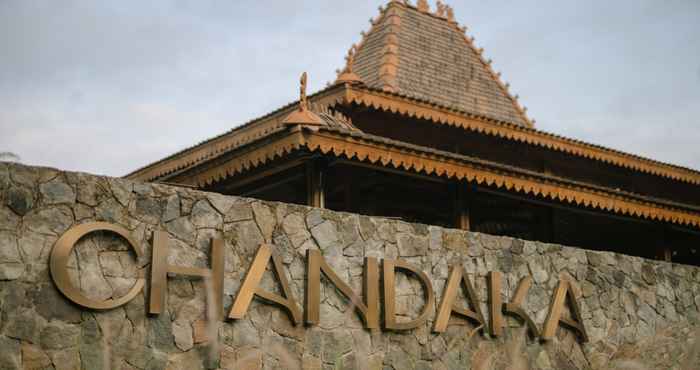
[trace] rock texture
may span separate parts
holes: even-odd
[[[211,194],[179,188],[0,163],[0,369],[406,369],[700,369],[699,350],[700,268],[565,247],[304,207]],[[82,310],[63,297],[51,282],[48,267],[50,251],[57,238],[73,225],[91,221],[108,221],[127,228],[146,253],[138,262],[120,238],[107,234],[95,233],[81,239],[69,264],[73,284],[89,297],[99,299],[122,296],[131,287],[141,267],[149,268],[152,232],[160,228],[169,234],[170,263],[207,268],[211,237],[221,237],[225,244],[225,313],[229,310],[259,243],[272,243],[282,262],[297,303],[303,304],[306,249],[318,249],[340,277],[361,293],[363,257],[402,258],[427,273],[439,300],[451,265],[461,264],[472,279],[486,313],[486,273],[492,270],[504,273],[503,300],[509,300],[522,276],[532,276],[535,281],[523,307],[539,326],[544,322],[553,290],[561,277],[573,281],[590,341],[582,345],[568,329],[559,328],[555,339],[547,343],[529,338],[520,323],[511,320],[503,338],[489,338],[467,322],[453,317],[445,334],[432,334],[433,311],[427,324],[408,332],[367,331],[345,298],[327,284],[321,291],[321,324],[311,327],[294,327],[284,312],[255,298],[245,318],[237,321],[206,322],[207,289],[201,281],[182,278],[169,279],[166,312],[158,316],[146,316],[147,290],[126,305],[109,311]],[[419,282],[400,273],[397,277],[397,312],[402,320],[414,317],[425,304]],[[276,286],[269,271],[261,284],[270,290]]]

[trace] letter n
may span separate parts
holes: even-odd
[[[358,312],[363,320],[367,329],[375,329],[379,328],[379,299],[378,294],[379,286],[379,273],[377,260],[371,257],[365,258],[364,277],[364,302],[357,296],[347,284],[343,282],[322,257],[320,251],[307,249],[307,273],[305,319],[307,324],[318,324],[320,313],[320,289],[321,271],[329,281],[346,297],[350,300],[352,304]]]

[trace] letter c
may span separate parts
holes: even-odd
[[[127,230],[120,226],[102,222],[95,222],[78,225],[73,227],[60,237],[53,247],[50,259],[50,270],[52,278],[57,287],[68,299],[81,306],[92,309],[101,310],[105,310],[115,308],[125,304],[134,298],[143,288],[146,283],[141,270],[140,275],[129,292],[125,295],[116,299],[109,299],[100,301],[91,299],[83,295],[70,281],[68,273],[67,264],[72,251],[78,241],[84,236],[93,232],[102,231],[109,231],[118,235],[125,239],[138,258],[142,256],[142,252]]]

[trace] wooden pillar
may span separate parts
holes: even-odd
[[[540,235],[539,239],[544,242],[551,243],[555,242],[554,229],[554,209],[551,207],[543,206],[538,213],[539,225],[539,231]]]
[[[340,174],[343,182],[344,211],[349,212],[357,213],[358,209],[354,203],[354,192],[355,190],[353,180],[351,175],[347,171],[350,169],[347,169]]]
[[[672,262],[672,251],[669,245],[671,242],[669,235],[665,228],[660,228],[658,235],[656,250],[657,259],[663,261],[668,262]]]
[[[672,252],[670,248],[668,247],[664,247],[663,250],[663,260],[666,262],[672,262]]]
[[[306,162],[307,192],[307,205],[312,207],[325,208],[325,196],[324,191],[325,173],[323,164],[320,159],[313,159]]]
[[[473,196],[473,192],[470,184],[462,182],[454,183],[454,211],[455,227],[467,231],[471,230],[471,205]]]

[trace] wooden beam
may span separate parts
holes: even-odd
[[[670,233],[663,227],[659,229],[657,244],[657,259],[663,261],[668,262],[672,262],[672,255],[673,257],[672,251],[669,245],[671,241],[669,237]]]
[[[480,186],[476,188],[476,192],[495,195],[501,197],[536,205],[546,206],[555,209],[567,211],[574,213],[589,215],[600,218],[602,217],[615,220],[626,221],[647,225],[653,225],[658,221],[653,221],[631,217],[632,216],[619,216],[608,211],[598,209],[594,210],[585,209],[579,206],[568,205],[559,204],[554,201],[539,200],[519,195],[507,193],[503,191],[493,190]]]
[[[380,165],[360,162],[343,159],[338,159],[332,161],[328,166],[333,166],[339,164],[347,165],[355,167],[366,168],[374,170],[380,172],[396,174],[407,177],[411,177],[443,184],[449,181],[446,179],[434,176],[414,173],[407,171],[388,168]]]
[[[554,210],[552,207],[542,206],[537,213],[537,218],[539,226],[539,238],[542,242],[553,243],[554,241],[554,218],[553,214]]]
[[[325,173],[323,164],[320,159],[313,159],[306,162],[307,192],[307,205],[312,207],[325,208],[325,196],[324,191]]]
[[[278,181],[263,185],[255,188],[249,191],[239,194],[239,196],[247,197],[251,197],[255,195],[269,190],[274,188],[302,178],[305,175],[302,173],[300,174],[295,174],[285,178],[281,179]]]
[[[219,189],[219,192],[231,192],[236,189],[268,177],[275,175],[279,173],[295,167],[300,166],[305,162],[306,158],[300,158],[260,171],[249,176],[238,176],[242,179],[229,181]]]

